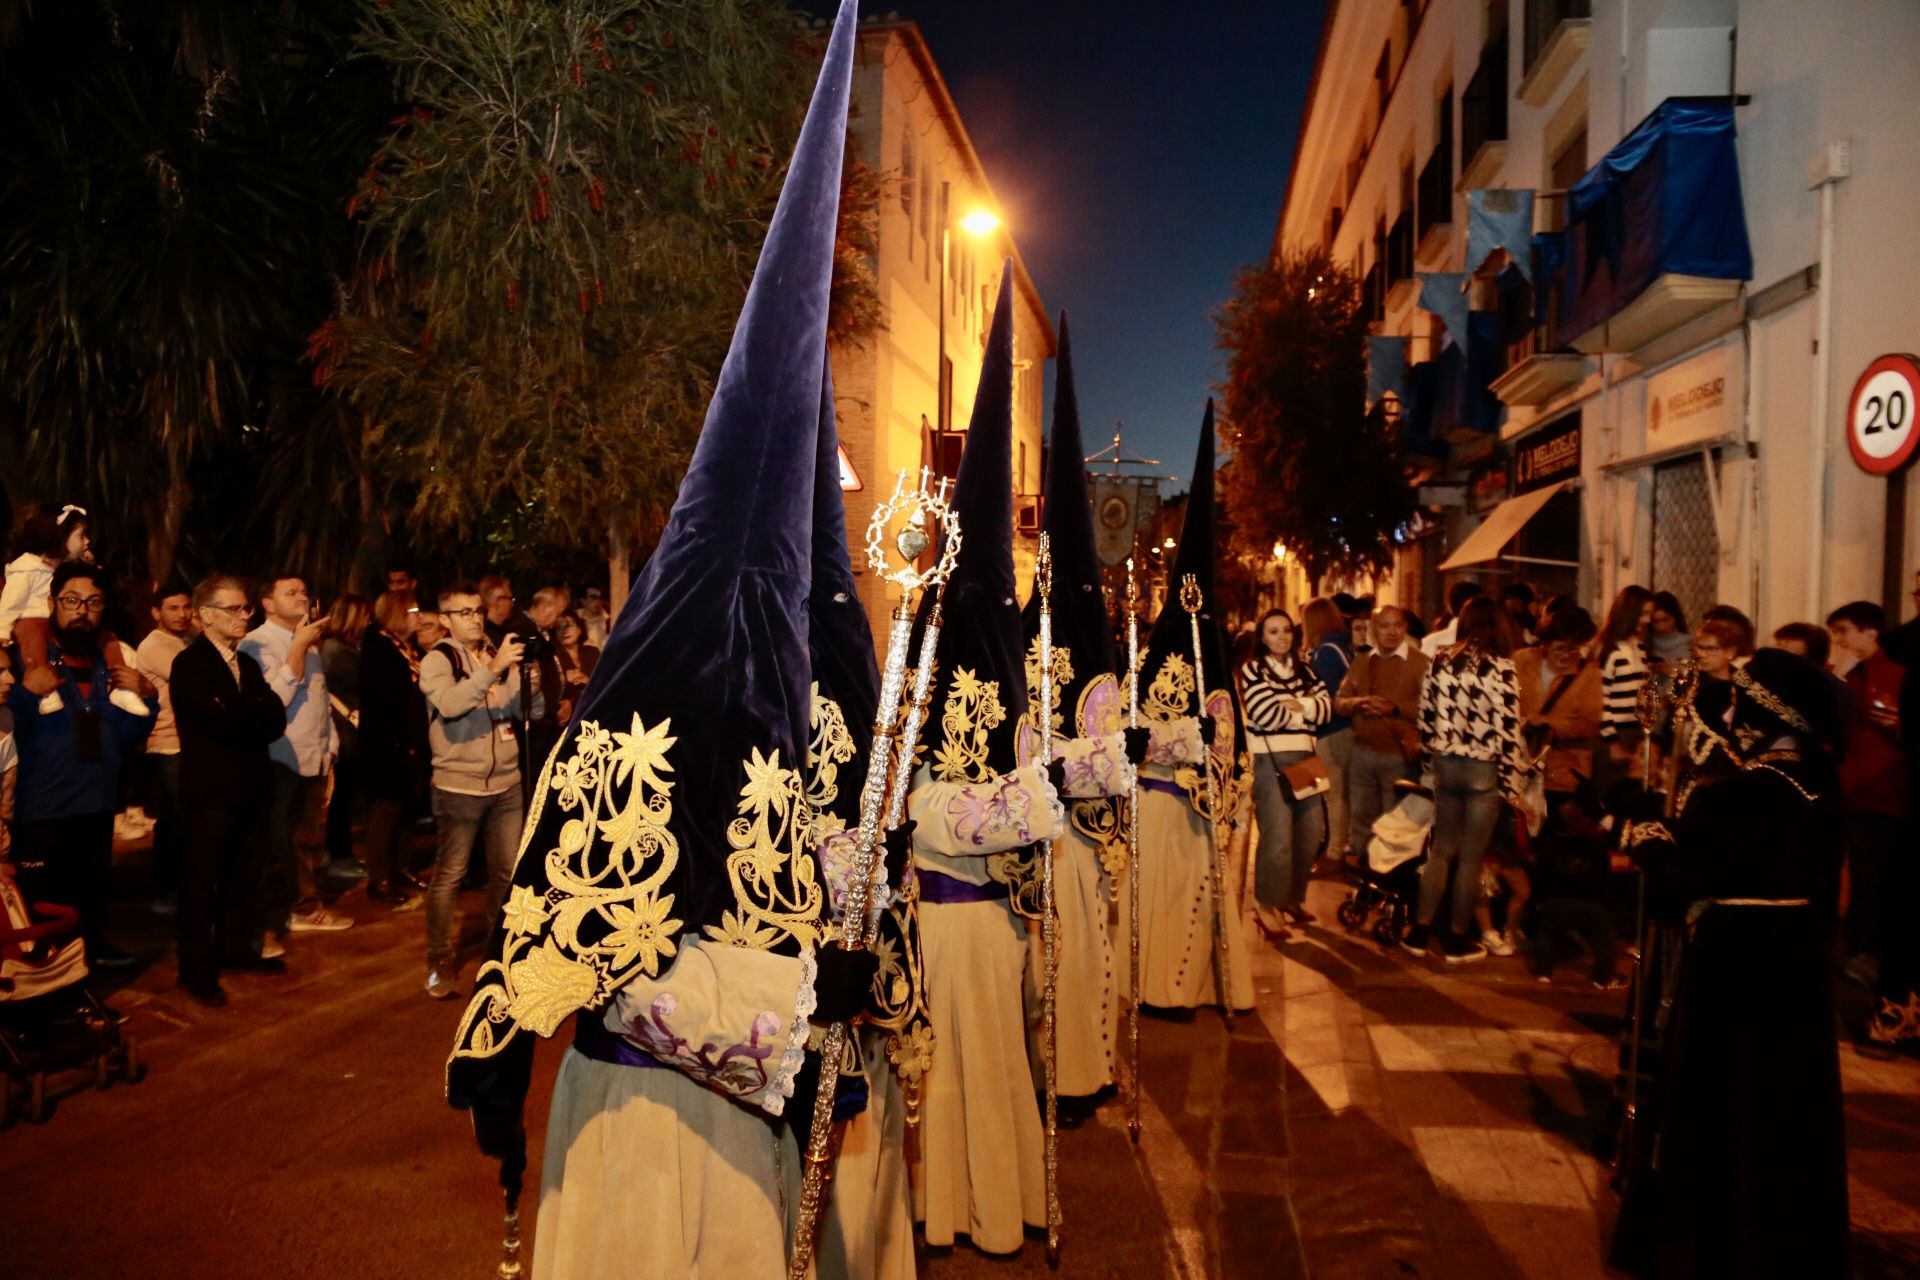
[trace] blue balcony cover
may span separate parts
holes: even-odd
[[[1743,281],[1752,277],[1752,256],[1744,219],[1732,107],[1727,101],[1671,98],[1657,108],[1570,189],[1565,248],[1567,286],[1558,335],[1562,344],[1594,329],[1630,305],[1659,275],[1674,274]]]

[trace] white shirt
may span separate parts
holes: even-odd
[[[270,745],[269,752],[273,760],[308,778],[324,776],[338,750],[319,647],[308,648],[301,673],[295,674],[287,665],[294,633],[270,619],[249,633],[239,649],[257,664],[269,685],[287,708],[287,728],[284,736]]]
[[[1421,651],[1429,658],[1435,658],[1445,649],[1454,643],[1457,635],[1457,618],[1445,626],[1430,632],[1421,642]]]

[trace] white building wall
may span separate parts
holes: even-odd
[[[1755,264],[1746,302],[1819,262],[1820,194],[1809,185],[1827,143],[1850,140],[1852,172],[1834,191],[1834,252],[1820,286],[1831,292],[1830,377],[1824,405],[1814,406],[1817,293],[1762,315],[1736,305],[1640,352],[1604,357],[1586,382],[1545,405],[1512,411],[1501,437],[1510,442],[1577,406],[1584,414],[1585,595],[1594,606],[1653,571],[1653,471],[1631,463],[1646,448],[1647,377],[1722,346],[1735,373],[1729,419],[1747,445],[1718,451],[1723,545],[1718,571],[1720,598],[1753,614],[1765,634],[1784,621],[1819,618],[1846,599],[1881,599],[1888,481],[1859,472],[1846,448],[1844,418],[1853,381],[1881,353],[1920,350],[1920,215],[1920,76],[1920,4],[1897,0],[1596,0],[1587,51],[1541,106],[1517,97],[1525,71],[1520,0],[1493,0],[1510,6],[1508,140],[1505,164],[1480,185],[1548,188],[1551,157],[1585,123],[1589,167],[1669,95],[1739,92],[1752,100],[1736,110],[1743,201]],[[1371,265],[1376,221],[1390,227],[1399,213],[1401,160],[1419,171],[1434,145],[1432,100],[1448,82],[1456,97],[1474,73],[1486,28],[1484,0],[1430,0],[1333,246],[1336,257],[1363,269]],[[1398,6],[1339,0],[1277,242],[1290,249],[1321,241],[1348,162],[1366,126],[1375,63]],[[1413,336],[1409,360],[1428,359],[1434,320],[1415,310],[1404,286],[1379,331]],[[1460,270],[1465,236],[1463,195],[1443,252],[1416,262],[1419,271]],[[1904,573],[1920,568],[1920,483],[1908,487]],[[1475,521],[1450,512],[1449,544],[1456,546]],[[1820,585],[1810,590],[1809,561],[1821,559]],[[1456,172],[1473,157],[1456,154]]]

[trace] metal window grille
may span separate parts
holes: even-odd
[[[1678,596],[1690,623],[1696,622],[1705,610],[1718,602],[1720,546],[1709,488],[1710,480],[1703,459],[1691,457],[1658,465],[1654,473],[1652,586]]]

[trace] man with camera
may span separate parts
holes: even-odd
[[[519,635],[505,632],[496,645],[487,639],[485,606],[477,589],[459,584],[441,591],[437,602],[450,636],[421,659],[419,685],[429,707],[429,742],[432,760],[432,808],[439,840],[427,902],[427,995],[440,1000],[457,996],[454,919],[455,900],[477,834],[482,839],[487,861],[486,928],[489,935],[497,921],[511,876],[524,815],[517,722],[522,718],[523,690],[520,672],[525,650]]]
[[[326,633],[325,619],[316,618],[307,585],[301,577],[283,572],[266,580],[258,599],[264,618],[239,645],[240,653],[255,663],[285,709],[286,732],[268,748],[274,765],[268,824],[269,847],[264,884],[265,928],[269,934],[342,931],[350,927],[352,920],[328,912],[322,904],[327,856],[324,836],[327,783],[339,746],[332,718],[320,648]],[[262,954],[277,956],[280,943],[271,941]]]

